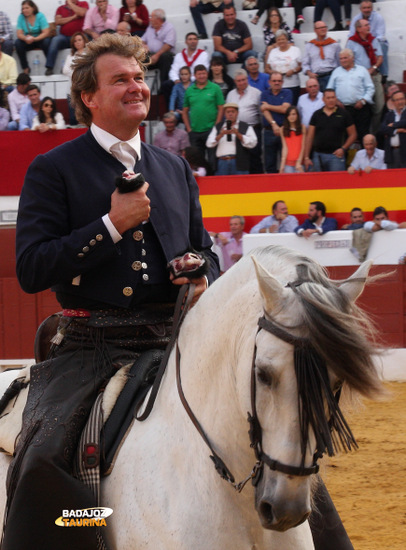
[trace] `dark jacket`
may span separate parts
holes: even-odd
[[[236,167],[238,171],[249,171],[250,167],[250,150],[243,146],[241,141],[236,138]],[[238,127],[238,131],[243,135],[247,132],[249,125],[243,121],[239,121]],[[224,123],[221,122],[216,125],[217,135],[220,131]]]
[[[212,241],[203,226],[197,185],[185,160],[156,147],[142,144],[141,159],[136,163],[135,171],[142,173],[149,184],[148,195],[151,201],[150,223],[124,232],[122,240],[114,244],[101,218],[110,211],[111,195],[115,188],[115,178],[124,172],[124,165],[99,146],[90,131],[84,135],[36,158],[28,170],[21,195],[17,225],[17,275],[24,291],[34,293],[49,288],[64,295],[70,295],[75,304],[83,298],[84,302],[97,301],[128,309],[136,295],[141,294],[148,285],[168,283],[167,262],[191,247],[208,255],[212,261],[208,278],[211,283],[218,275],[217,257],[211,250]],[[147,263],[147,270],[135,269],[135,262]],[[145,243],[137,239],[136,230],[145,233]],[[72,280],[80,274],[80,285],[72,284]],[[128,287],[133,290],[132,295],[125,294]]]
[[[321,227],[322,227],[323,234],[337,229],[337,221],[333,218],[325,218],[324,222],[323,222]],[[307,229],[315,229],[316,227],[314,223],[310,222],[310,220],[306,219],[304,223],[295,228],[295,234],[296,232],[297,234],[300,229],[306,230]]]
[[[395,113],[392,111],[390,111],[386,114],[380,129],[381,132],[384,136],[385,162],[387,164],[391,164],[393,161],[392,147],[391,146],[390,139],[394,133],[397,128],[402,128],[406,129],[406,109],[404,109],[401,115],[399,122],[395,122]],[[400,151],[401,156],[405,161],[406,166],[406,133],[399,133]],[[393,123],[393,126],[387,126],[391,123]]]

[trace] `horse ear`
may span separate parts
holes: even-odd
[[[361,265],[353,275],[347,279],[347,281],[340,285],[340,289],[346,294],[351,301],[355,301],[359,297],[363,290],[365,285],[368,274],[373,263],[373,260],[368,260]]]
[[[254,256],[251,257],[254,263],[259,287],[265,311],[269,312],[275,309],[276,307],[281,305],[283,298],[283,286],[258,262]]]

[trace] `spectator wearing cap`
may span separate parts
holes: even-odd
[[[239,106],[235,103],[225,103],[224,110],[225,121],[219,123],[214,126],[207,139],[206,144],[207,148],[216,148],[217,166],[216,175],[228,175],[249,174],[250,159],[249,150],[254,148],[257,144],[257,138],[252,126],[238,119]]]

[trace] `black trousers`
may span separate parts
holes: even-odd
[[[121,366],[134,361],[143,350],[159,347],[152,335],[150,345],[145,337],[139,346],[132,333],[138,329],[130,327],[93,328],[86,326],[86,321],[74,321],[70,326],[60,348],[51,359],[38,364],[32,368],[29,394],[23,417],[23,428],[13,461],[9,469],[7,482],[8,508],[2,550],[97,550],[96,527],[57,527],[54,521],[62,515],[62,510],[81,509],[97,506],[93,493],[80,481],[72,477],[72,465],[80,436],[98,392]]]

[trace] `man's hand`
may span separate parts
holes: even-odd
[[[171,272],[170,279],[173,284],[180,286],[184,284],[192,283],[196,285],[193,298],[191,305],[192,307],[196,303],[202,294],[207,288],[207,281],[206,277],[202,277],[195,279],[191,279],[184,277],[175,278]]]
[[[238,55],[236,52],[228,50],[226,50],[226,54],[228,62],[230,63],[234,63],[237,61]]]
[[[309,171],[310,167],[314,166],[313,165],[313,163],[311,159],[310,158],[306,158],[304,161],[305,170],[308,171]]]
[[[111,209],[109,213],[109,217],[116,229],[121,235],[129,229],[137,226],[144,221],[149,220],[150,210],[150,200],[146,194],[149,186],[148,182],[144,184],[139,190],[123,194],[116,189],[111,196]]]
[[[307,229],[302,232],[302,236],[306,238],[310,238],[314,233],[317,233],[317,230],[313,229]]]
[[[338,158],[343,158],[345,154],[345,151],[341,148],[339,148],[333,152],[333,156],[334,155]]]

